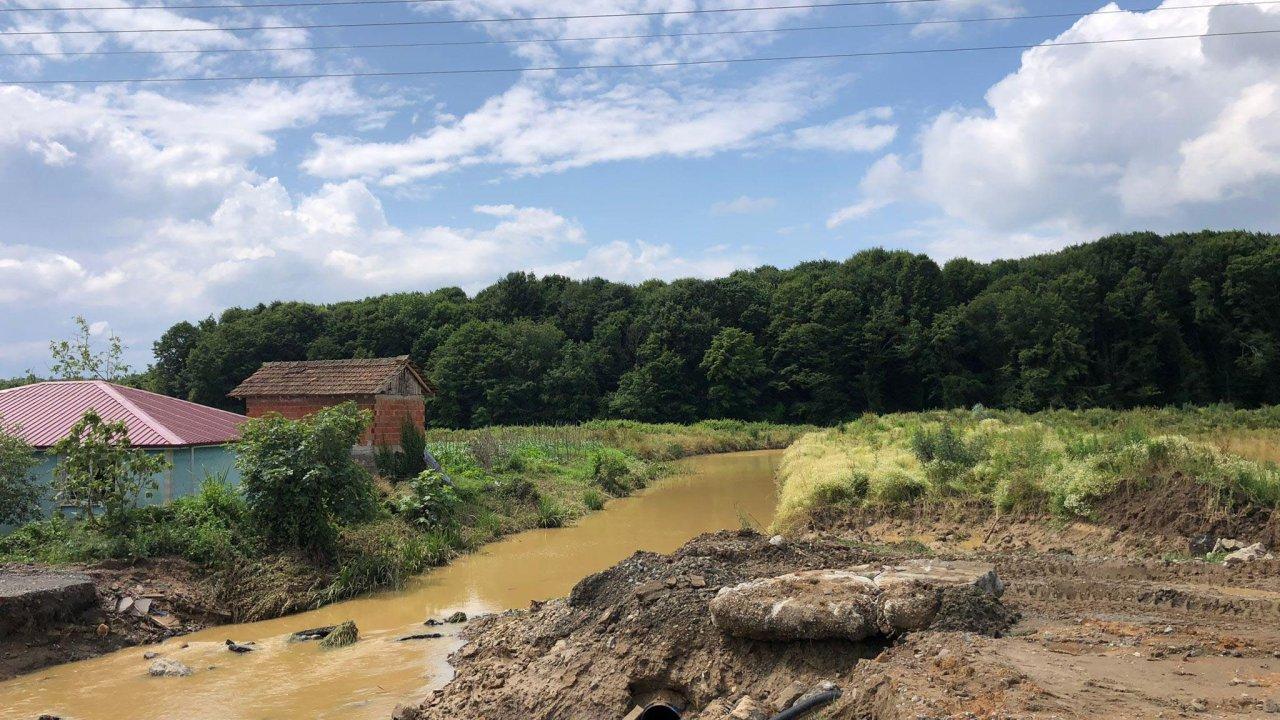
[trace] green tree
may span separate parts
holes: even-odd
[[[243,427],[236,462],[241,474],[241,484],[252,519],[269,546],[278,549],[298,549],[319,555],[332,553],[340,525],[367,518],[375,508],[375,493],[371,476],[351,458],[351,450],[372,421],[370,413],[359,409],[354,403],[348,402],[316,412],[303,420],[289,420],[275,414],[249,420]]]
[[[113,533],[124,533],[129,523],[130,512],[137,507],[138,500],[154,491],[158,485],[154,476],[164,471],[168,464],[163,457],[152,455],[131,445],[124,421],[104,421],[97,412],[90,409],[74,424],[66,436],[51,447],[50,452],[60,458],[54,470],[54,487],[58,501],[77,507],[91,526],[103,526]]]
[[[18,436],[15,428],[7,428],[0,422],[0,525],[9,524],[17,525],[38,517],[41,490],[31,472],[37,463],[34,449]]]
[[[124,347],[119,336],[113,333],[108,336],[105,350],[95,351],[92,339],[93,332],[86,318],[78,315],[73,318],[77,331],[71,339],[50,342],[50,352],[52,359],[51,374],[58,379],[93,379],[114,381],[129,373],[129,367],[123,360]]]
[[[751,335],[737,328],[722,329],[713,339],[700,364],[708,383],[708,411],[715,417],[745,419],[759,415],[758,402],[766,379],[767,369],[763,353]]]

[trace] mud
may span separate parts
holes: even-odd
[[[451,657],[457,678],[424,701],[398,710],[397,719],[483,718],[487,720],[620,718],[658,692],[673,693],[685,704],[685,717],[720,720],[746,697],[770,716],[794,700],[797,691],[833,681],[845,691],[840,700],[813,716],[830,720],[932,718],[1065,718],[1280,717],[1280,561],[1260,561],[1231,566],[1199,560],[1160,558],[1160,548],[1186,547],[1187,537],[1154,536],[1096,525],[983,519],[918,514],[858,524],[849,518],[836,532],[817,532],[776,545],[750,532],[701,536],[670,556],[641,554],[581,582],[567,599],[480,620],[465,632],[467,643]],[[716,589],[751,579],[813,569],[893,562],[920,552],[993,564],[1005,588],[1002,608],[953,606],[954,620],[877,642],[820,641],[768,642],[727,637],[713,626],[706,608]],[[1203,533],[1204,524],[1182,528]]]
[[[126,647],[157,642],[169,637],[227,621],[207,593],[195,567],[178,559],[132,563],[110,562],[53,571],[31,565],[0,565],[0,578],[43,577],[70,574],[82,577],[91,585],[74,584],[74,598],[61,594],[44,598],[24,612],[20,622],[9,612],[0,635],[0,681],[55,664],[94,657]],[[120,610],[121,598],[149,599],[152,612],[146,615]]]

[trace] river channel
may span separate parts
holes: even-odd
[[[695,457],[678,462],[676,473],[635,496],[610,502],[606,508],[567,528],[519,533],[417,578],[401,590],[384,592],[271,621],[217,627],[170,640],[159,646],[131,648],[95,659],[49,668],[0,684],[0,719],[31,720],[46,712],[70,720],[266,720],[339,718],[360,720],[389,718],[395,705],[418,700],[452,677],[446,657],[460,646],[460,624],[426,629],[422,621],[461,610],[471,616],[527,606],[531,602],[565,595],[580,578],[606,568],[640,549],[667,553],[701,532],[739,527],[744,518],[763,527],[771,521],[775,503],[773,474],[781,454],[776,450]],[[301,629],[355,620],[362,640],[348,648],[325,650],[312,643],[287,643],[288,634]],[[145,651],[155,651],[191,666],[195,674],[184,678],[150,678]],[[245,654],[229,653],[223,644],[226,639],[255,642],[260,650]],[[444,638],[398,642],[404,635],[439,630]]]

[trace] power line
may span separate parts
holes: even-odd
[[[617,35],[602,35],[555,38],[489,39],[450,41],[424,41],[389,43],[349,44],[242,48],[219,48],[144,50],[128,49],[56,52],[0,52],[0,57],[68,57],[114,55],[212,54],[299,51],[315,51],[398,48],[557,43],[592,41],[694,37],[878,28],[923,25],[938,25],[1084,17],[1094,15],[1125,13],[1269,5],[1280,4],[1280,0],[1251,0],[1244,2],[1211,3],[1177,6],[1156,6],[1144,8],[1102,10],[1079,12],[929,20],[782,27],[766,29],[748,29]]]
[[[305,0],[298,2],[276,2],[252,4],[219,4],[215,3],[203,4],[177,5],[164,4],[140,5],[41,7],[8,7],[0,8],[0,12],[51,12],[96,11],[163,10],[241,9],[307,7],[329,6],[409,4],[454,2],[457,0],[334,0],[330,1],[316,0]]]
[[[0,32],[0,36],[121,34],[155,33],[228,32],[274,30],[436,25],[567,20],[712,14],[840,7],[893,5],[947,2],[951,0],[843,0],[830,2],[721,8],[698,8],[686,10],[676,10],[535,16],[496,17],[468,19],[457,18],[349,23],[223,27],[118,29],[11,31]]]
[[[317,73],[286,75],[260,75],[152,78],[0,80],[0,85],[117,84],[140,83],[162,83],[307,80],[330,78],[386,78],[515,73],[683,67],[727,64],[819,60],[896,56],[1083,46],[1216,37],[1280,34],[1280,29],[1208,33],[1039,43],[978,46],[951,48],[933,48],[737,58],[640,63],[604,64],[507,68],[472,68],[402,71],[361,71],[342,73]]]

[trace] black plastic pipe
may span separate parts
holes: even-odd
[[[832,702],[841,697],[842,692],[838,687],[825,691],[803,698],[786,710],[774,716],[770,720],[792,720],[802,717],[815,710]]]

